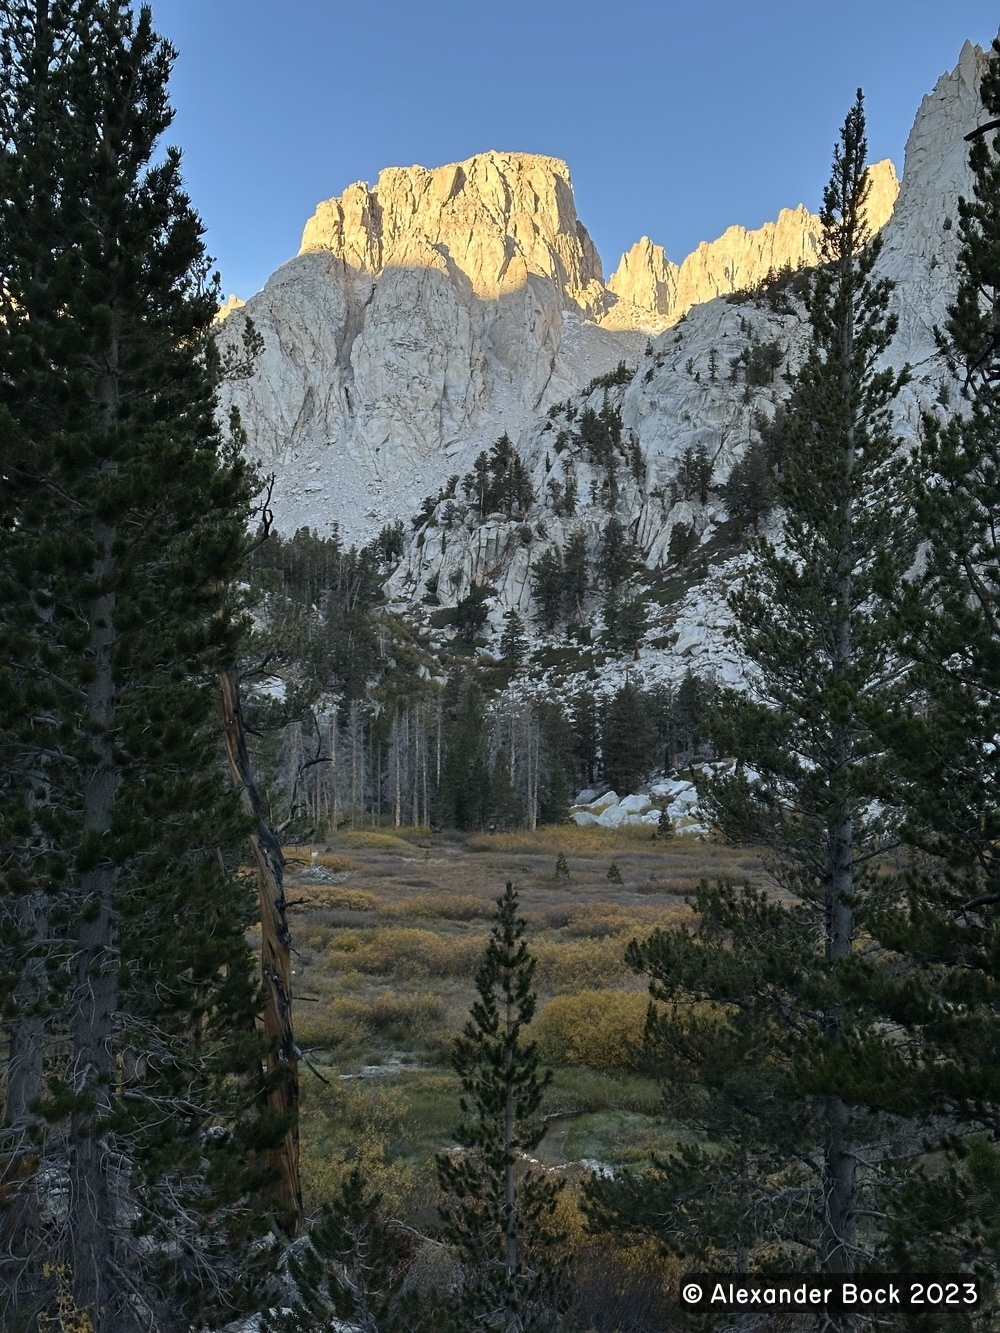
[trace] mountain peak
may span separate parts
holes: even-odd
[[[794,209],[782,209],[776,220],[754,230],[732,225],[714,242],[703,242],[678,266],[666,258],[664,249],[644,236],[624,255],[607,286],[617,300],[600,321],[605,327],[617,329],[643,327],[658,332],[678,322],[692,306],[763,282],[769,272],[814,265],[818,259],[822,228],[819,218],[801,204]],[[879,230],[891,216],[900,188],[893,163],[887,159],[869,167],[868,221],[873,232]]]
[[[560,159],[537,154],[489,151],[460,162],[430,169],[418,165],[382,169],[374,188],[362,181],[351,185],[339,196],[320,203],[305,227],[299,254],[328,251],[361,272],[377,276],[390,267],[438,268],[468,280],[473,295],[490,299],[524,286],[530,275],[551,279],[569,307],[586,316],[597,313],[603,302],[602,265],[595,246],[577,216],[568,165]]]

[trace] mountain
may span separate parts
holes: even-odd
[[[753,231],[734,225],[713,243],[704,242],[678,266],[668,260],[662,247],[643,237],[623,256],[607,287],[615,302],[599,317],[603,328],[647,328],[660,331],[677,323],[693,306],[741,289],[753,288],[784,268],[812,267],[818,261],[821,232],[820,218],[799,205],[795,210],[782,209],[777,220]],[[881,228],[890,218],[900,188],[892,161],[885,160],[869,168],[868,224],[873,231]]]
[[[440,169],[392,168],[382,172],[374,188],[359,183],[319,206],[305,228],[299,256],[279,268],[260,293],[226,320],[223,337],[237,337],[247,316],[253,319],[265,343],[254,377],[227,390],[242,411],[254,453],[279,476],[275,499],[279,524],[288,530],[306,522],[327,530],[334,520],[348,536],[368,537],[383,524],[413,512],[427,491],[506,429],[517,433],[556,400],[624,358],[636,361],[646,341],[642,333],[603,330],[592,320],[607,304],[600,259],[576,213],[568,170],[557,158],[492,152]]]
[[[759,421],[772,420],[787,389],[781,374],[798,360],[809,334],[805,311],[790,282],[780,280],[759,290],[719,297],[695,306],[653,341],[628,383],[590,385],[521,432],[517,446],[531,477],[537,500],[516,527],[500,514],[455,517],[444,502],[416,533],[391,584],[400,597],[421,596],[429,587],[446,606],[467,594],[473,582],[495,586],[499,595],[491,613],[494,630],[499,633],[505,606],[531,616],[534,571],[547,550],[565,547],[572,532],[584,530],[591,558],[595,557],[610,514],[601,497],[602,469],[574,439],[583,413],[608,406],[619,413],[624,441],[615,512],[642,555],[650,579],[671,566],[671,541],[678,526],[692,533],[697,552],[682,580],[687,590],[681,602],[650,603],[651,624],[644,641],[641,666],[623,664],[633,676],[678,678],[689,668],[737,682],[742,673],[724,636],[727,592],[745,559],[720,493],[731,470],[759,431]],[[880,270],[897,284],[891,299],[900,329],[886,359],[897,368],[910,364],[913,378],[895,404],[897,428],[904,443],[917,439],[922,411],[957,390],[937,353],[933,328],[943,320],[955,287],[957,196],[972,193],[964,136],[980,115],[978,91],[986,56],[967,42],[955,70],[943,77],[922,103],[908,141],[899,201],[885,228]],[[682,481],[683,468],[702,449],[712,474],[704,504]],[[573,514],[558,513],[553,500],[571,472],[579,499]],[[641,476],[635,476],[625,465],[627,455],[642,458]],[[557,449],[560,434],[570,445]]]
[[[735,227],[676,266],[647,238],[631,249],[606,285],[594,245],[576,214],[568,168],[556,158],[493,151],[441,169],[392,168],[320,205],[305,227],[300,253],[221,326],[221,339],[235,338],[249,316],[262,336],[265,348],[251,379],[230,384],[227,397],[241,408],[253,453],[276,475],[275,506],[279,527],[288,532],[303,524],[362,540],[424,508],[389,586],[397,598],[455,605],[476,582],[497,589],[490,620],[498,632],[504,607],[531,614],[533,576],[541,557],[583,530],[592,560],[612,512],[624,524],[651,574],[670,564],[671,541],[679,525],[698,546],[705,577],[688,575],[684,603],[656,609],[643,653],[647,669],[675,675],[690,664],[736,678],[721,636],[725,591],[742,558],[720,490],[762,423],[774,417],[785,391],[783,372],[795,364],[807,337],[805,313],[790,275],[768,282],[768,274],[816,258],[818,220],[800,206],[755,232]],[[901,326],[888,359],[914,367],[913,379],[896,404],[901,438],[915,439],[922,410],[951,390],[932,337],[954,289],[958,195],[972,190],[964,136],[979,117],[978,87],[986,56],[967,42],[957,64],[922,102],[909,138],[900,185],[889,162],[872,167],[871,222],[885,221],[881,271],[897,284],[892,301]],[[506,431],[517,446],[535,498],[518,510],[486,512],[470,499],[475,458]],[[610,494],[606,467],[578,436],[586,412],[620,418],[619,464]],[[700,449],[709,462],[707,493],[694,496],[679,474]]]
[[[289,530],[306,523],[362,538],[415,509],[426,494],[505,430],[518,433],[552,404],[624,360],[636,363],[651,332],[675,322],[691,304],[763,279],[769,269],[814,259],[819,222],[802,207],[754,233],[735,227],[677,267],[648,241],[635,246],[606,286],[600,257],[576,212],[568,167],[558,158],[492,151],[433,171],[418,166],[383,170],[373,188],[361,182],[319,205],[305,226],[300,250],[244,308],[232,298],[222,310],[228,337],[237,338],[246,317],[252,318],[264,341],[255,376],[226,390],[242,411],[253,453],[279,477],[275,505],[280,526]],[[879,221],[891,210],[896,178],[889,163],[879,167]]]

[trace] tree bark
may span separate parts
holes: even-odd
[[[38,890],[15,904],[15,924],[21,946],[29,952],[14,990],[14,1015],[10,1022],[5,1096],[2,1121],[6,1152],[0,1163],[0,1254],[27,1255],[36,1245],[41,1225],[35,1175],[39,1155],[27,1136],[42,1119],[32,1108],[43,1092],[46,1018],[39,1008],[47,988],[44,959],[31,952],[35,941],[47,935],[49,916],[46,895]]]
[[[507,1333],[514,1333],[520,1326],[514,1287],[514,1281],[518,1266],[517,1214],[513,1143],[514,1133],[514,1054],[511,1039],[513,1028],[513,998],[508,986],[505,998],[505,1024],[506,1042],[504,1075],[505,1083],[504,1122],[504,1202],[505,1260],[507,1273],[505,1318],[504,1327]]]
[[[249,838],[256,867],[261,923],[261,972],[266,995],[262,1024],[268,1042],[266,1103],[268,1110],[288,1124],[281,1143],[269,1151],[269,1161],[274,1176],[268,1190],[278,1226],[288,1235],[295,1235],[303,1213],[299,1168],[299,1097],[298,1052],[292,1029],[291,952],[283,883],[284,861],[279,841],[269,823],[250,763],[236,671],[230,670],[220,674],[220,688],[227,759],[234,784],[239,791],[244,808],[255,822]]]
[[[68,1155],[70,1188],[68,1226],[73,1293],[76,1306],[103,1333],[130,1325],[116,1315],[121,1303],[113,1243],[118,1219],[110,1176],[112,1168],[105,1137],[116,1073],[114,1022],[118,1007],[118,963],[115,946],[115,916],[118,869],[109,847],[118,786],[114,746],[118,695],[113,673],[115,594],[109,586],[114,570],[115,529],[101,522],[94,525],[99,554],[91,574],[96,590],[89,609],[90,632],[87,651],[93,675],[87,690],[87,719],[91,733],[91,756],[83,775],[82,835],[86,868],[81,872],[74,961],[74,984],[69,1022],[72,1065],[68,1075],[76,1101],[70,1120]]]

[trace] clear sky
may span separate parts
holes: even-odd
[[[179,50],[171,91],[178,112],[170,138],[183,149],[186,180],[228,292],[247,298],[298,248],[302,227],[318,202],[390,165],[438,166],[490,149],[537,152],[564,158],[570,165],[579,215],[594,239],[609,275],[624,250],[645,233],[676,261],[735,222],[753,228],[799,203],[817,209],[840,125],[859,86],[865,90],[871,160],[892,157],[901,173],[905,140],[921,98],[956,62],[965,38],[988,46],[1000,22],[1000,7],[984,0],[684,0],[382,0],[152,0],[155,25]]]

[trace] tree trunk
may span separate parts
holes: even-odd
[[[283,882],[284,862],[279,840],[267,820],[263,801],[254,777],[247,748],[237,673],[231,669],[220,674],[220,688],[227,758],[232,779],[240,793],[242,804],[254,821],[250,842],[256,867],[261,923],[261,970],[265,994],[263,1027],[268,1043],[267,1070],[268,1076],[267,1109],[288,1126],[281,1143],[268,1152],[274,1178],[268,1191],[279,1227],[289,1235],[295,1235],[303,1212],[299,1171],[299,1140],[298,1117],[299,1100],[298,1053],[292,1029],[290,934],[287,922]]]
[[[419,735],[418,724],[415,711],[411,714],[412,720],[413,743],[411,771],[412,785],[411,822],[414,827],[419,827]]]
[[[90,632],[87,652],[93,675],[87,691],[86,718],[92,730],[92,757],[83,774],[82,839],[93,851],[89,867],[81,873],[74,960],[74,989],[70,1003],[71,1085],[76,1101],[71,1117],[67,1148],[70,1181],[68,1223],[73,1294],[77,1308],[102,1332],[129,1327],[129,1322],[119,1323],[120,1285],[113,1247],[117,1221],[110,1157],[105,1139],[116,1072],[114,1021],[118,1006],[118,960],[115,953],[115,915],[118,868],[107,852],[115,810],[118,781],[114,751],[118,698],[113,672],[115,594],[108,586],[114,571],[115,529],[98,522],[94,536],[100,553],[90,574],[96,590],[89,610]]]
[[[339,821],[339,790],[338,757],[339,724],[337,708],[334,704],[332,715],[330,736],[331,740],[330,750],[331,754],[331,831],[335,834]]]
[[[429,827],[430,823],[428,771],[428,736],[427,731],[423,724],[423,704],[420,709],[422,739],[421,752],[421,771],[422,785],[423,819],[421,827]]]
[[[513,1028],[513,1006],[512,995],[508,989],[505,999],[505,1029],[507,1038],[505,1055],[504,1150],[504,1212],[506,1281],[505,1319],[504,1326],[506,1333],[515,1333],[520,1327],[514,1281],[518,1265],[517,1219],[513,1147],[514,1129],[514,1054],[511,1039]]]
[[[28,955],[14,989],[14,1015],[9,1024],[9,1043],[2,1125],[6,1154],[0,1161],[0,1254],[26,1255],[35,1245],[40,1229],[39,1205],[34,1174],[39,1157],[28,1136],[42,1119],[32,1108],[43,1092],[46,1019],[37,1007],[48,989],[44,959],[34,953],[35,942],[48,934],[49,915],[46,895],[38,890],[13,904],[20,948]]]
[[[848,960],[853,951],[854,839],[850,777],[854,746],[851,728],[841,725],[831,736],[829,780],[832,796],[827,831],[827,856],[828,900],[826,906],[826,957],[833,962]],[[856,1270],[857,1224],[857,1157],[852,1140],[853,1111],[841,1097],[834,1095],[825,1100],[826,1131],[823,1158],[823,1213],[820,1240],[820,1258],[823,1272],[851,1274]],[[854,586],[851,572],[855,558],[852,549],[853,508],[851,500],[851,483],[855,459],[854,432],[849,428],[844,441],[845,495],[841,502],[844,544],[838,555],[836,621],[834,628],[834,676],[847,679],[854,652],[852,613]],[[827,1034],[835,1043],[841,1039],[844,1017],[837,1007],[827,1015]],[[857,1327],[853,1316],[842,1316],[837,1326],[844,1331]],[[852,345],[852,328],[843,330],[845,361]],[[846,402],[853,385],[841,383]]]
[[[393,725],[392,736],[394,775],[394,827],[398,829],[401,825],[401,785],[400,778],[401,756],[401,743],[399,713],[398,712]]]

